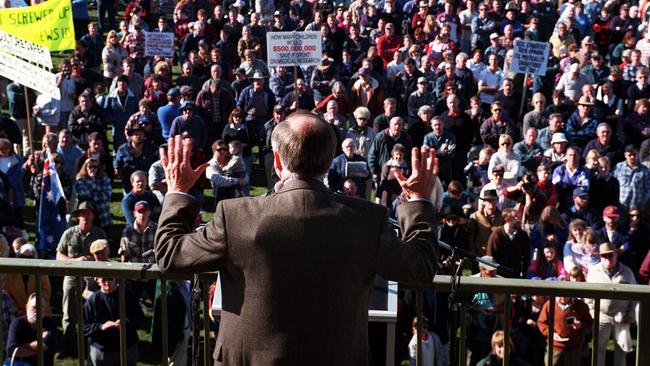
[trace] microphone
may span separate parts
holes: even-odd
[[[462,256],[463,258],[470,259],[494,268],[500,271],[504,274],[508,276],[515,276],[514,271],[510,268],[492,261],[485,260],[478,256],[462,248],[455,246],[449,244],[441,240],[437,240],[438,245],[443,248],[455,254]],[[396,230],[401,231],[401,229],[397,220],[389,218],[389,224],[395,228]]]

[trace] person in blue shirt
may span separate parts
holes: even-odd
[[[180,108],[181,105],[180,101],[181,97],[180,88],[175,87],[168,90],[167,95],[168,104],[159,108],[157,112],[157,116],[162,128],[162,135],[165,140],[169,139],[169,134],[173,120],[181,115]]]
[[[181,104],[180,109],[181,115],[173,120],[169,135],[172,137],[180,134],[187,133],[193,140],[194,146],[202,150],[207,146],[207,132],[204,120],[199,116],[195,114],[195,103],[191,101],[186,101]]]
[[[572,195],[575,188],[582,187],[589,188],[590,181],[589,180],[590,176],[589,172],[585,167],[580,165],[580,151],[576,146],[567,147],[566,158],[566,163],[559,166],[553,171],[552,178],[552,182],[555,186],[558,194],[559,208],[560,212],[565,212],[573,204],[572,199]]]
[[[583,96],[579,99],[577,111],[573,113],[566,123],[566,135],[571,143],[580,147],[580,148],[584,148],[588,142],[596,137],[596,132],[599,121],[596,119],[591,117],[589,112],[594,105],[593,99]]]

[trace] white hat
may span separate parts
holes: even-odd
[[[567,143],[568,141],[564,133],[554,133],[552,136],[551,144],[558,143]]]

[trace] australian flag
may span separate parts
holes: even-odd
[[[60,199],[65,199],[63,189],[53,162],[47,159],[44,164],[38,221],[39,247],[38,249],[45,259],[54,259],[57,245],[65,227],[65,222],[59,211],[58,203]]]

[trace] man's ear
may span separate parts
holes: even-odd
[[[274,168],[278,177],[281,179],[282,179],[282,175],[283,167],[279,154],[277,153],[279,152],[273,151],[274,160],[273,165],[274,163]]]

